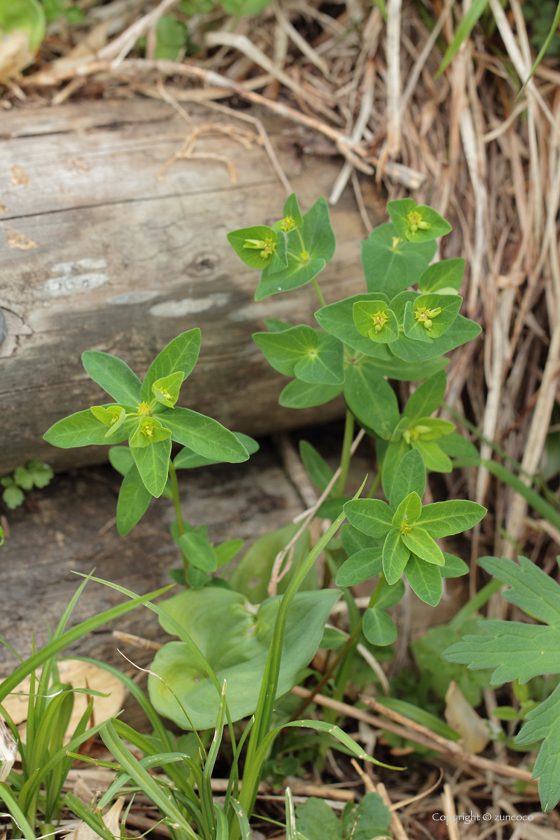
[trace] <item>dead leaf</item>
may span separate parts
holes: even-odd
[[[28,250],[39,246],[39,244],[26,236],[22,233],[6,226],[6,243],[9,248],[17,248],[21,250]]]
[[[108,812],[103,817],[103,821],[106,827],[111,834],[116,837],[120,836],[120,816],[124,802],[124,797],[119,797]],[[66,840],[99,840],[99,835],[85,823],[80,822],[77,828],[66,836]]]
[[[110,696],[104,697],[94,696],[92,719],[89,725],[95,725],[111,718],[122,709],[125,693],[124,687],[120,680],[98,667],[76,660],[61,660],[57,665],[61,683],[70,684],[75,688],[84,688],[99,691]],[[25,734],[24,725],[27,715],[28,694],[30,689],[30,678],[26,678],[4,702],[4,706],[18,727],[25,742]],[[74,697],[73,711],[64,740],[65,744],[69,741],[74,730],[87,707],[89,699],[87,694],[76,693]],[[45,686],[36,689],[45,693]],[[40,669],[36,674],[40,678]]]
[[[29,46],[30,39],[28,33],[22,30],[17,30],[0,37],[0,83],[16,77],[29,64],[33,61],[34,56]]]
[[[13,165],[10,170],[11,176],[11,182],[13,186],[25,185],[29,183],[29,179],[26,173],[21,167],[17,165]]]
[[[0,782],[5,782],[15,761],[17,750],[16,742],[4,722],[0,718]]]
[[[465,698],[459,688],[456,682],[451,682],[445,697],[446,702],[445,717],[448,725],[457,731],[461,736],[460,744],[469,752],[476,754],[481,753],[490,740],[488,728],[483,720]]]

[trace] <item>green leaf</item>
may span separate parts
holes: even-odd
[[[292,329],[293,325],[278,319],[265,318],[264,323],[268,331],[272,333],[281,332],[288,329]]]
[[[43,488],[47,486],[54,476],[54,473],[50,466],[38,459],[34,459],[28,464],[27,468],[32,478],[34,485],[38,488]]]
[[[341,529],[341,542],[346,552],[349,557],[361,550],[365,548],[378,547],[382,545],[382,541],[380,542],[368,536],[349,523],[345,523]]]
[[[434,374],[428,378],[413,392],[406,405],[404,411],[404,415],[414,421],[422,417],[429,417],[439,408],[444,397],[447,383],[446,375],[443,370]]]
[[[397,469],[391,486],[390,501],[390,506],[392,510],[397,510],[403,501],[413,493],[417,494],[420,500],[422,498],[425,490],[426,478],[426,471],[424,463],[420,453],[414,450],[409,450],[402,458]],[[390,444],[390,446],[398,446],[398,444]]]
[[[294,228],[301,228],[304,222],[297,197],[295,193],[292,193],[285,202],[283,210],[283,219],[284,225],[280,228],[286,232]]]
[[[25,497],[23,491],[15,485],[12,485],[5,488],[2,493],[2,499],[10,510],[14,510],[23,504]]]
[[[322,457],[312,445],[305,440],[301,440],[299,444],[299,451],[300,457],[309,476],[322,493],[333,477],[333,471]]]
[[[383,546],[383,568],[388,584],[393,585],[401,578],[410,556],[410,550],[405,542],[403,535],[398,530],[394,529],[388,533]]]
[[[45,16],[41,5],[35,0],[3,0],[0,4],[0,39],[3,35],[22,30],[29,35],[29,49],[34,52],[38,49],[45,35]]]
[[[539,779],[538,786],[542,809],[546,813],[556,806],[560,798],[560,686],[535,709],[526,714],[526,721],[515,740],[516,745],[520,747],[528,746],[542,740],[542,744],[533,767],[533,779]]]
[[[310,384],[339,384],[344,381],[343,358],[343,345],[338,339],[307,326],[301,325],[276,333],[257,333],[252,336],[273,368],[286,375],[294,376]]]
[[[271,295],[301,287],[316,277],[334,255],[336,242],[330,221],[328,206],[324,198],[320,198],[303,217],[303,224],[301,228],[290,231],[287,235],[287,256],[288,264],[285,270],[273,274],[265,267],[254,300],[261,300]],[[304,251],[300,241],[300,233],[304,244]],[[303,252],[306,256],[302,257]]]
[[[441,575],[444,578],[452,578],[462,576],[469,573],[469,568],[463,560],[456,556],[446,552],[443,552],[445,560],[445,566],[440,569]]]
[[[187,530],[186,533],[178,535],[176,542],[187,557],[189,562],[198,569],[207,572],[211,572],[216,570],[218,566],[218,562],[216,552],[213,546],[202,534],[195,530]]]
[[[383,456],[382,465],[382,480],[383,492],[388,499],[392,499],[392,487],[398,470],[403,459],[410,450],[409,446],[403,438],[389,444]],[[396,499],[404,490],[408,485],[405,483],[402,491],[397,491]],[[418,470],[419,466],[417,461],[416,467]],[[408,495],[409,490],[405,495]]]
[[[442,595],[442,576],[443,570],[432,563],[425,562],[413,553],[410,557],[405,570],[406,577],[412,589],[421,600],[431,606],[437,606],[441,599]]]
[[[403,324],[405,335],[410,338],[424,342],[428,342],[433,339],[439,338],[447,332],[456,319],[462,303],[462,298],[457,295],[431,294],[427,295],[421,295],[412,302],[406,304]]]
[[[437,418],[425,417],[422,417],[410,422],[410,429],[415,428],[419,435],[418,440],[421,440],[422,442],[433,441],[450,434],[454,431],[455,425],[449,421]]]
[[[120,489],[117,503],[116,516],[118,533],[122,536],[126,535],[133,528],[146,512],[152,497],[140,476],[138,469],[133,461],[133,456],[129,448],[117,447],[124,452],[129,453],[132,462],[126,472]]]
[[[189,469],[198,467],[223,463],[223,461],[214,460],[202,456],[185,446],[174,459],[173,464],[176,469]],[[258,451],[259,445],[254,439],[247,435],[237,432],[233,432],[233,434],[250,455]]]
[[[415,441],[411,441],[411,446],[415,449],[419,451],[423,459],[427,469],[434,472],[451,472],[453,467],[452,462],[435,441],[427,441],[419,439]]]
[[[308,840],[343,840],[343,834],[342,825],[330,807],[321,799],[310,797],[302,804],[298,805],[296,812],[296,824],[297,832]]]
[[[242,594],[250,603],[255,604],[264,602],[268,596],[267,589],[275,559],[279,552],[283,549],[299,530],[299,524],[290,524],[280,529],[271,532],[258,539],[248,550],[229,577],[229,582],[236,591]],[[309,551],[309,533],[306,529],[296,542],[292,557],[292,566],[279,583],[278,588],[279,594],[283,594],[291,580]],[[317,583],[316,572],[314,568],[306,578],[302,586],[304,590],[317,589]]]
[[[157,380],[152,386],[152,391],[157,402],[169,408],[173,408],[178,399],[184,376],[182,371],[176,371],[176,372]]]
[[[387,344],[397,339],[399,335],[399,326],[394,312],[385,303],[373,301],[359,301],[354,304],[353,311],[353,317],[355,325],[361,335],[367,337],[374,342],[382,344]]]
[[[453,39],[446,51],[441,64],[436,74],[435,79],[447,68],[457,53],[462,44],[467,40],[474,26],[488,4],[488,0],[473,0],[468,10],[462,19],[456,31]]]
[[[369,235],[368,240],[362,242],[362,264],[369,292],[382,292],[390,298],[418,282],[419,278],[428,266],[436,251],[436,244],[431,242],[423,244],[410,243],[403,240],[392,223],[386,223],[375,228]]]
[[[392,523],[393,527],[399,529],[404,526],[405,529],[410,527],[416,523],[421,513],[422,507],[421,498],[417,493],[413,491],[399,504],[393,517]]]
[[[389,361],[392,357],[386,345],[372,342],[370,338],[362,336],[359,332],[354,321],[354,304],[362,302],[381,301],[382,304],[388,305],[388,298],[380,293],[355,295],[339,302],[323,307],[315,313],[315,318],[324,330],[339,339],[345,344],[366,355]]]
[[[155,442],[145,447],[133,447],[131,451],[137,468],[144,485],[151,495],[157,498],[161,496],[166,486],[171,449],[171,437],[161,441]]]
[[[114,469],[124,476],[134,464],[134,458],[128,446],[114,446],[109,449],[109,460]]]
[[[180,21],[172,15],[162,15],[157,22],[156,29],[157,41],[154,56],[155,60],[166,60],[175,61],[178,57],[183,47],[187,44],[188,38],[188,30],[185,24]]]
[[[220,683],[227,678],[228,692],[228,705],[232,720],[236,721],[253,713],[257,704],[280,597],[266,599],[255,616],[244,608],[245,595],[223,589],[207,587],[195,592],[188,590],[165,601],[163,607],[186,631],[209,663]],[[150,698],[157,711],[186,729],[192,728],[169,689],[173,691],[185,708],[195,728],[206,729],[215,726],[219,703],[219,696],[201,661],[184,642],[171,642],[158,651],[150,669],[164,680],[149,676]],[[336,590],[322,590],[315,592],[299,592],[295,596],[287,617],[277,696],[283,695],[293,687],[301,670],[309,664],[321,641],[325,622],[340,593]],[[161,623],[165,630],[174,633],[174,629],[162,618]]]
[[[452,227],[437,211],[426,205],[416,205],[413,199],[406,198],[388,202],[387,207],[390,216],[399,236],[408,241],[418,243],[424,243],[438,238],[450,232]]]
[[[351,500],[351,497],[343,496],[338,496],[338,497],[327,499],[322,503],[318,510],[316,515],[320,518],[329,519],[336,519],[341,513],[345,503]]]
[[[450,294],[454,292],[458,292],[462,283],[465,265],[465,261],[462,257],[438,261],[427,268],[420,278],[418,284],[420,291],[424,294],[438,293],[443,294]]]
[[[441,566],[445,566],[445,559],[440,548],[432,537],[422,528],[416,525],[409,534],[403,534],[402,539],[404,543],[413,553],[426,562]]]
[[[176,407],[158,415],[161,422],[171,430],[173,440],[189,448],[199,455],[214,461],[222,461],[230,463],[239,463],[248,460],[249,454],[243,445],[235,435],[215,420],[192,410],[180,407]]]
[[[227,238],[231,246],[243,262],[251,268],[262,270],[271,263],[275,252],[278,235],[271,227],[260,225],[236,230],[227,234]]]
[[[339,385],[309,384],[297,379],[288,384],[281,393],[279,399],[279,404],[284,407],[301,409],[313,407],[325,404],[340,395],[343,390],[343,386]]]
[[[484,517],[488,510],[474,502],[466,500],[452,500],[444,502],[438,502],[423,506],[421,516],[418,523],[432,538],[439,538],[461,533],[471,528]]]
[[[392,512],[387,504],[380,500],[376,499],[357,499],[344,504],[344,510],[350,523],[359,530],[368,535],[378,538],[385,536],[392,528]]]
[[[336,586],[347,587],[354,586],[364,582],[382,571],[382,546],[377,547],[369,547],[358,551],[347,559],[340,567],[336,576]]]
[[[481,327],[477,324],[470,320],[458,315],[455,321],[442,337],[433,339],[430,344],[410,339],[402,335],[398,340],[391,343],[391,352],[404,361],[411,362],[417,362],[431,359],[444,354],[476,338],[481,333]]]
[[[390,439],[393,430],[399,419],[398,401],[392,388],[386,380],[364,360],[361,364],[357,364],[348,368],[344,388],[344,394],[347,406],[358,422],[373,430],[378,436],[386,440]]]
[[[345,642],[348,636],[332,628],[326,627],[319,647],[324,650],[338,650]]]
[[[33,478],[30,472],[24,467],[20,467],[22,466],[16,468],[13,475],[13,479],[16,484],[23,489],[29,491],[33,488]]]
[[[483,569],[510,587],[502,593],[502,597],[509,602],[517,606],[532,617],[555,628],[560,629],[560,587],[555,580],[527,558],[518,556],[518,564],[505,558],[485,557],[480,559],[478,563]]]
[[[479,453],[475,445],[460,434],[455,432],[438,441],[439,447],[447,456],[458,458],[479,458]]]
[[[371,367],[390,379],[405,381],[416,381],[421,380],[442,369],[447,365],[449,360],[441,357],[419,362],[406,362],[394,356],[390,360],[385,360],[369,357],[367,362]]]
[[[82,354],[82,361],[84,368],[92,380],[102,387],[117,403],[123,403],[127,405],[137,405],[141,400],[141,384],[139,379],[129,367],[121,360],[110,354],[98,351],[87,351]]]
[[[547,36],[532,67],[528,76],[525,80],[521,90],[519,93],[517,98],[521,97],[539,65],[544,57],[553,39],[556,35],[557,29],[560,22],[560,1],[557,5],[556,11]]]
[[[384,586],[378,599],[376,604],[376,608],[382,610],[387,610],[399,603],[405,594],[405,587],[401,577],[393,584]]]
[[[180,370],[183,374],[183,381],[187,378],[194,368],[200,351],[201,337],[200,329],[196,328],[182,333],[170,342],[158,355],[151,364],[142,383],[141,399],[149,403],[152,398],[152,387],[155,382]]]
[[[390,835],[391,816],[389,810],[378,793],[371,792],[366,794],[357,806],[355,802],[348,802],[343,811],[342,817],[344,840],[369,840],[373,838]]]
[[[88,409],[68,416],[54,424],[44,435],[45,440],[55,446],[65,449],[90,445],[102,445],[107,443],[106,436],[107,427],[102,423]],[[122,442],[127,439],[129,430],[128,426],[122,426],[114,443]]]
[[[374,608],[370,608],[365,611],[363,621],[363,633],[367,640],[371,644],[382,647],[393,644],[397,637],[397,629],[392,619],[386,612]]]
[[[376,698],[380,704],[392,710],[429,729],[439,735],[449,740],[458,741],[460,737],[457,732],[431,713],[420,707],[406,701],[392,697],[381,697]]]
[[[157,443],[165,441],[171,438],[171,433],[169,429],[161,424],[156,418],[149,416],[145,416],[137,423],[137,427],[131,432],[129,439],[129,445],[132,450],[140,448],[145,448]]]
[[[220,4],[224,10],[228,15],[233,15],[237,17],[248,16],[254,16],[260,14],[269,4],[270,0],[220,0]]]
[[[216,556],[217,558],[217,566],[219,567],[228,563],[239,553],[244,544],[244,539],[234,539],[225,542],[215,547]]]

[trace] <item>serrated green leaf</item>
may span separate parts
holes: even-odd
[[[166,486],[171,449],[171,437],[164,440],[152,443],[145,447],[134,447],[131,452],[143,483],[151,495],[157,498],[161,496]]]
[[[370,840],[378,837],[390,835],[391,815],[388,808],[384,803],[380,795],[374,792],[369,792],[363,797],[359,804],[348,802],[342,813],[342,820],[344,836],[344,840]]]
[[[383,647],[394,643],[397,637],[397,629],[391,617],[385,612],[374,608],[370,608],[365,611],[363,619],[363,632],[368,642],[374,645]]]
[[[445,372],[443,370],[434,374],[425,380],[413,393],[405,406],[404,413],[412,422],[422,417],[428,417],[434,413],[440,406],[445,394],[447,380]]]
[[[392,221],[396,228],[399,236],[408,241],[416,243],[424,243],[435,239],[447,234],[452,230],[452,226],[434,209],[426,205],[416,205],[413,199],[406,198],[388,202],[387,208]]]
[[[53,425],[44,435],[44,439],[53,445],[63,449],[92,445],[102,445],[107,443],[106,436],[107,427],[102,423],[88,409],[65,417]],[[125,425],[118,431],[118,438],[112,443],[118,443],[127,439],[129,431],[129,426]]]
[[[264,269],[259,286],[255,295],[255,300],[261,300],[271,295],[301,287],[316,277],[334,255],[336,242],[330,221],[328,206],[324,198],[320,198],[304,216],[302,226],[287,233],[287,269],[271,274],[268,268]],[[304,250],[300,240],[300,234],[303,240]]]
[[[483,569],[510,587],[501,594],[504,599],[518,607],[534,618],[555,628],[560,629],[560,586],[546,573],[527,558],[519,555],[518,564],[505,558],[485,557],[480,559],[478,563]]]
[[[188,30],[185,24],[172,15],[162,15],[157,22],[156,27],[156,33],[157,37],[154,58],[157,60],[166,60],[175,61],[187,43],[188,39]]]
[[[401,578],[410,556],[410,550],[404,541],[403,535],[397,529],[391,529],[387,535],[383,547],[383,568],[388,584],[393,585]]]
[[[348,587],[357,585],[365,581],[378,574],[382,571],[382,546],[376,547],[369,547],[358,551],[347,559],[341,566],[338,571],[336,578],[336,586]]]
[[[309,384],[296,379],[286,386],[281,393],[279,399],[279,404],[284,407],[301,409],[313,407],[325,404],[340,395],[343,391],[343,385],[337,385]]]
[[[426,530],[416,525],[409,534],[403,534],[402,539],[404,543],[410,551],[426,562],[441,566],[445,566],[445,560],[442,551],[435,541]]]
[[[82,361],[84,368],[92,380],[98,384],[118,403],[123,403],[127,405],[137,405],[141,400],[141,384],[138,378],[125,362],[110,354],[98,351],[85,351],[82,355]]]
[[[423,244],[409,243],[400,238],[399,242],[394,241],[400,237],[392,223],[386,223],[375,228],[370,234],[368,240],[362,242],[362,263],[369,292],[382,292],[391,298],[400,292],[415,284],[428,266],[436,251],[436,244],[431,242]]]
[[[27,468],[32,477],[34,485],[38,488],[46,487],[50,482],[54,476],[54,473],[50,466],[38,459],[33,459],[27,466]]]
[[[129,533],[146,512],[152,497],[141,478],[130,449],[122,447],[116,447],[130,455],[131,463],[124,476],[118,496],[116,514],[116,521],[118,533],[123,536]]]
[[[418,523],[429,535],[435,539],[461,533],[471,528],[485,516],[487,510],[477,503],[467,500],[452,500],[425,505],[422,509],[422,513]]]
[[[437,606],[442,596],[442,570],[437,566],[432,563],[425,562],[413,553],[411,554],[405,570],[406,577],[412,589],[421,600],[431,606]]]
[[[196,328],[182,333],[170,342],[156,357],[151,364],[142,383],[141,398],[148,403],[153,399],[152,386],[158,380],[179,371],[183,372],[183,382],[192,371],[198,358],[201,342],[201,336],[200,329]]]
[[[339,302],[324,307],[315,313],[316,320],[324,330],[364,355],[386,360],[390,360],[392,356],[386,345],[372,342],[369,337],[364,337],[359,333],[354,321],[353,313],[355,304],[361,302],[381,301],[384,305],[388,305],[388,299],[385,295],[378,293],[355,295]]]
[[[411,494],[414,493],[421,499],[425,491],[426,479],[426,470],[421,454],[415,450],[410,450],[403,455],[396,471],[391,485],[390,500],[390,505],[391,509],[396,511],[404,500]],[[398,447],[398,444],[390,444],[390,446]]]
[[[29,491],[33,488],[33,478],[30,472],[24,467],[20,467],[22,466],[16,468],[13,475],[13,479],[16,484],[23,489]]]
[[[344,510],[349,521],[356,528],[369,536],[380,538],[386,535],[392,528],[392,521],[393,513],[387,504],[380,500],[376,499],[357,499],[344,504]]]
[[[560,798],[560,686],[558,686],[549,697],[545,700],[535,709],[527,714],[525,723],[515,739],[516,745],[520,747],[527,746],[543,739],[537,758],[533,767],[533,779],[539,779],[538,788],[543,812],[548,812],[557,805]]]
[[[11,511],[22,505],[25,498],[22,490],[14,484],[5,488],[2,493],[2,499],[6,505]]]
[[[215,420],[192,410],[179,407],[158,414],[161,423],[171,430],[173,440],[189,448],[199,455],[214,461],[221,461],[229,463],[239,463],[248,460],[249,454],[243,445],[235,435]]]
[[[393,430],[399,419],[398,401],[393,390],[387,381],[374,369],[368,363],[368,359],[363,362],[349,367],[346,372],[346,378],[344,386],[344,394],[347,406],[358,422],[373,430],[379,437],[389,440]]]
[[[438,261],[427,268],[420,278],[418,285],[422,294],[429,294],[433,293],[448,294],[454,291],[458,292],[462,283],[465,265],[465,261],[462,257]]]

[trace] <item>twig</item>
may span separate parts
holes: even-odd
[[[445,783],[442,795],[442,801],[444,813],[446,817],[446,822],[449,840],[460,840],[459,830],[458,830],[455,805],[450,785]]]
[[[331,77],[327,63],[299,33],[284,14],[278,2],[273,3],[274,12],[279,25],[298,48],[323,74],[327,78]]]
[[[133,23],[120,35],[100,50],[97,52],[97,59],[101,61],[114,59],[113,67],[117,67],[123,60],[139,38],[145,34],[156,25],[158,20],[178,3],[180,0],[163,0],[157,7]]]

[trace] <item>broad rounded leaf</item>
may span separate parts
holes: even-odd
[[[364,613],[363,624],[363,632],[367,640],[372,644],[378,646],[386,646],[394,643],[397,637],[397,629],[392,619],[386,612],[374,608],[370,608]]]
[[[132,459],[132,454],[128,448],[122,447],[115,447],[129,454],[132,462],[129,466],[122,482],[117,502],[116,521],[118,533],[122,536],[126,535],[133,528],[146,512],[152,497],[151,493],[147,490],[140,476],[138,469]],[[122,462],[124,467],[124,458]]]
[[[412,589],[419,598],[430,606],[436,606],[442,598],[442,570],[434,564],[425,562],[412,553],[405,569],[406,577]]]
[[[365,581],[378,574],[382,571],[382,546],[377,547],[370,547],[360,550],[351,556],[341,565],[336,576],[336,585],[344,587],[355,586]]]
[[[125,362],[110,354],[98,351],[87,351],[82,354],[82,362],[85,369],[92,380],[98,384],[118,403],[129,405],[135,405],[141,402],[141,384],[139,379]]]

